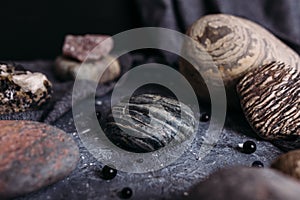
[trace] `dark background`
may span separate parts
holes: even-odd
[[[0,0],[0,6],[1,10],[0,15],[0,22],[1,26],[0,37],[0,59],[4,60],[9,59],[50,59],[61,53],[61,48],[65,34],[75,34],[98,33],[112,35],[138,26],[138,19],[133,1],[115,0],[110,0],[106,1],[100,0],[84,0],[80,1],[72,0],[64,0],[58,1],[52,0],[31,0],[27,1],[19,0]]]
[[[165,27],[185,32],[188,26],[203,15],[213,13],[228,13],[244,17],[256,22],[264,26],[298,52],[300,52],[300,0],[253,0],[249,1],[241,0],[83,0],[79,1],[73,0],[63,0],[59,1],[51,0],[0,0],[0,6],[1,10],[0,15],[0,22],[1,26],[0,37],[0,60],[20,60],[43,59],[52,59],[60,54],[63,41],[66,34],[75,34],[96,33],[113,35],[132,28],[144,26],[156,26]]]

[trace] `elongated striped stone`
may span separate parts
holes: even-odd
[[[241,105],[247,119],[255,131],[262,137],[268,139],[293,139],[292,136],[296,139],[300,134],[300,75],[299,68],[293,67],[280,62],[272,62],[272,63],[264,65],[247,73],[240,81],[237,86],[237,92],[239,93]]]
[[[118,146],[126,150],[134,152],[149,152],[154,151],[163,147],[170,143],[172,140],[176,140],[177,142],[184,141],[194,130],[196,122],[193,113],[189,107],[175,100],[157,95],[147,94],[142,95],[130,98],[129,104],[127,104],[125,99],[111,109],[114,114],[115,120],[111,116],[107,123],[106,134],[111,141]]]

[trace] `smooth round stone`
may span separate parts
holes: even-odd
[[[186,34],[195,41],[194,42],[186,41],[183,46],[182,53],[191,59],[194,63],[188,63],[182,59],[180,63],[180,70],[187,78],[190,81],[198,96],[205,100],[209,99],[209,93],[203,78],[210,82],[215,87],[222,87],[217,80],[221,74],[225,86],[228,99],[229,108],[238,108],[239,106],[235,88],[237,81],[246,73],[250,70],[275,60],[284,62],[292,66],[296,66],[300,67],[300,58],[296,53],[263,27],[249,20],[234,16],[225,14],[215,14],[202,17],[191,25]],[[199,70],[204,77],[200,76]]]
[[[10,198],[13,197],[31,192],[58,181],[62,179],[70,173],[76,166],[79,159],[79,150],[74,140],[63,131],[51,126],[37,122],[29,121],[8,121],[4,120],[0,122],[0,199]]]
[[[257,134],[261,137],[265,139],[276,141],[276,145],[277,145],[285,149],[294,149],[300,147],[300,143],[299,139],[300,133],[300,100],[299,96],[300,88],[300,68],[295,67],[279,62],[272,62],[272,63],[264,65],[249,72],[240,80],[237,86],[237,91],[240,97],[240,103],[244,113],[249,123]]]
[[[128,104],[128,98],[121,99],[123,100],[112,107],[113,116],[110,114],[107,121],[105,131],[107,137],[117,146],[125,150],[137,153],[141,153],[152,152],[167,146],[172,142],[177,143],[182,143],[189,139],[189,138],[195,130],[196,120],[193,111],[186,105],[176,100],[163,96],[151,94],[144,94],[131,97]]]
[[[271,167],[280,171],[295,178],[300,179],[300,150],[294,150],[280,156],[276,159],[275,159],[271,165]]]
[[[105,83],[113,80],[119,77],[121,70],[119,63],[116,59],[111,56],[107,55],[100,60],[91,61],[83,62],[83,63],[63,57],[58,57],[55,62],[55,69],[56,75],[60,78],[64,80],[74,79],[76,78],[80,79],[89,80],[101,83]],[[98,77],[103,71],[108,64],[110,64],[109,66],[104,72],[102,76],[99,81]],[[109,63],[112,62],[111,64]]]
[[[299,193],[300,183],[293,179],[289,177],[270,169],[262,168],[233,167],[229,169],[222,169],[216,172],[211,175],[204,181],[198,184],[192,188],[187,199],[196,200],[202,199],[209,200],[217,200],[221,199],[240,200],[280,200],[284,199],[295,200],[299,199]]]

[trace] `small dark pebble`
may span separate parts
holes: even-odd
[[[263,168],[264,166],[264,164],[260,161],[255,161],[252,163],[252,167],[254,167]]]
[[[124,199],[128,199],[132,196],[133,192],[131,188],[127,187],[126,187],[122,189],[119,195],[120,197],[120,198]]]
[[[200,120],[202,122],[208,122],[210,119],[210,115],[207,113],[203,113],[202,115],[201,113]]]
[[[241,149],[243,153],[250,154],[254,153],[256,150],[256,146],[255,142],[251,141],[247,141],[243,143]]]
[[[101,174],[101,178],[105,179],[106,180],[110,180],[114,178],[117,174],[117,170],[109,166],[105,165],[102,170]]]

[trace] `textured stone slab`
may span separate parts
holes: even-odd
[[[210,200],[219,200],[223,199],[238,200],[244,199],[242,200],[281,200],[285,199],[294,200],[299,200],[299,193],[300,183],[295,180],[275,171],[269,169],[247,168],[240,168],[236,167],[234,168],[221,170],[213,174],[206,180],[194,187],[189,194],[190,196],[186,199],[197,200],[201,199]]]
[[[121,71],[121,69],[119,63],[116,59],[111,56],[106,56],[101,59],[102,60],[92,61],[82,63],[75,61],[69,59],[64,57],[58,57],[55,62],[55,69],[57,76],[64,80],[72,79],[74,80],[75,78],[82,79],[86,80],[99,81],[99,83],[105,83],[113,80],[119,76]],[[108,64],[110,64],[109,66],[104,72],[100,80],[98,80],[98,77]],[[111,64],[109,63],[112,62]]]
[[[77,146],[71,137],[61,130],[51,126],[33,121],[8,121],[4,120],[0,122],[0,182],[0,199],[12,197],[32,192],[57,181],[65,177],[76,167],[79,157],[79,152]]]
[[[64,42],[63,49],[63,55],[77,60],[82,62],[86,59],[93,60],[97,60],[106,55],[110,52],[113,47],[113,40],[109,36],[103,35],[92,35],[88,34],[83,36],[67,35]],[[107,39],[107,41],[102,43],[101,42],[105,40]]]

